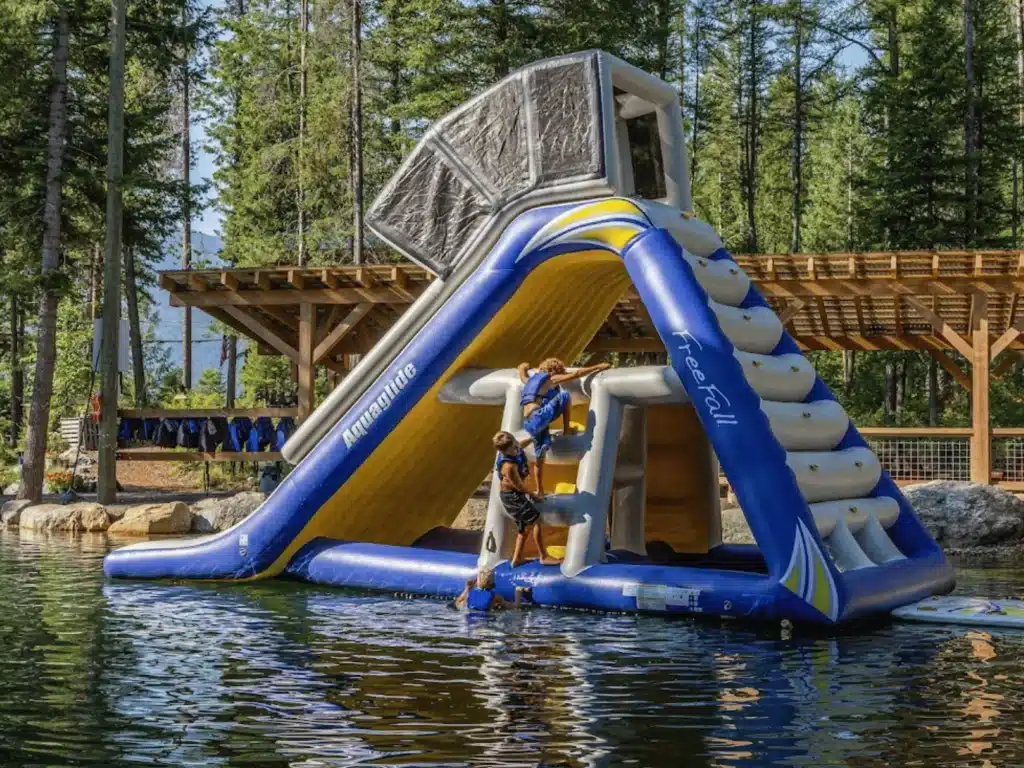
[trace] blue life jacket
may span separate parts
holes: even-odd
[[[201,420],[193,418],[187,418],[180,421],[176,437],[177,446],[182,448],[195,449],[199,447],[199,437],[201,429]]]
[[[247,448],[246,446],[249,435],[252,430],[252,421],[247,417],[240,416],[233,418],[229,426],[228,438],[225,447],[234,452],[246,452]]]
[[[466,605],[468,609],[478,611],[485,611],[489,610],[495,595],[494,590],[485,590],[477,587],[472,587],[469,592]]]
[[[143,422],[142,440],[152,442],[153,441],[159,429],[161,421],[159,418],[146,418]]]
[[[495,464],[495,470],[500,479],[502,466],[507,463],[515,464],[518,468],[519,472],[521,478],[526,478],[529,474],[529,465],[528,460],[524,451],[520,450],[518,454],[514,457],[510,457],[498,451]]]
[[[276,430],[276,435],[274,443],[274,451],[281,451],[284,445],[295,430],[295,424],[293,419],[289,417],[282,417],[279,421]]]
[[[532,374],[524,386],[521,397],[520,405],[525,406],[534,402],[541,397],[540,390],[550,379],[550,374],[543,372]]]
[[[275,434],[273,422],[269,417],[258,417],[253,425],[253,427],[247,438],[247,450],[250,452],[261,452],[267,449],[273,444]]]

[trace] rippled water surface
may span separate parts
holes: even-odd
[[[3,765],[253,765],[280,766],[406,765],[869,766],[1024,766],[1024,633],[891,624],[831,638],[654,617],[614,616],[539,609],[487,616],[466,616],[436,601],[361,595],[282,581],[247,585],[106,583],[100,567],[107,540],[38,538],[16,533],[0,533],[0,756]],[[1002,596],[1024,592],[1024,571],[1008,568],[960,569],[960,592]]]

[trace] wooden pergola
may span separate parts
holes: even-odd
[[[971,478],[988,480],[991,466],[989,379],[1010,369],[1024,349],[1024,320],[1018,311],[1018,296],[1024,292],[1024,251],[917,251],[907,252],[776,255],[738,255],[735,260],[748,273],[804,350],[918,350],[927,352],[972,395]],[[171,305],[197,307],[255,342],[262,353],[285,355],[296,367],[298,382],[298,417],[311,413],[316,365],[343,376],[349,355],[366,353],[435,277],[429,271],[411,264],[350,267],[227,269],[163,272],[159,285],[170,293]],[[589,346],[588,352],[664,352],[664,347],[635,290],[628,289]],[[949,354],[957,352],[969,363],[967,372]],[[1004,352],[1009,353],[993,367],[992,362]]]

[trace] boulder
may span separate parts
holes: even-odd
[[[906,487],[902,490],[925,526],[940,545],[949,548],[963,548],[1016,543],[1024,534],[1024,502],[1008,491],[984,484],[948,481],[935,481]]]
[[[264,494],[250,491],[223,498],[207,498],[196,503],[192,508],[192,517],[191,528],[192,532],[208,533],[226,530],[246,518],[262,504],[265,499]]]
[[[127,509],[122,518],[110,525],[109,533],[114,535],[139,536],[162,534],[180,534],[189,532],[191,524],[192,514],[185,502],[174,502],[146,504]]]
[[[15,527],[19,526],[22,510],[32,505],[31,500],[12,500],[3,504],[0,508],[0,527]]]
[[[16,496],[20,493],[21,487],[20,481],[15,481],[2,489],[2,495],[11,496]]]
[[[738,506],[730,506],[724,503],[721,510],[721,526],[723,543],[734,544],[752,544],[756,543],[743,512]]]
[[[470,499],[466,503],[453,523],[451,527],[458,529],[483,531],[486,525],[486,521],[488,502],[486,499]]]
[[[108,529],[110,521],[103,505],[85,502],[70,505],[44,504],[24,507],[21,511],[19,525],[21,529],[32,530],[43,532],[101,532]]]

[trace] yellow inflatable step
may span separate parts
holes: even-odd
[[[556,484],[554,491],[555,494],[576,494],[576,486],[574,483],[560,482]]]

